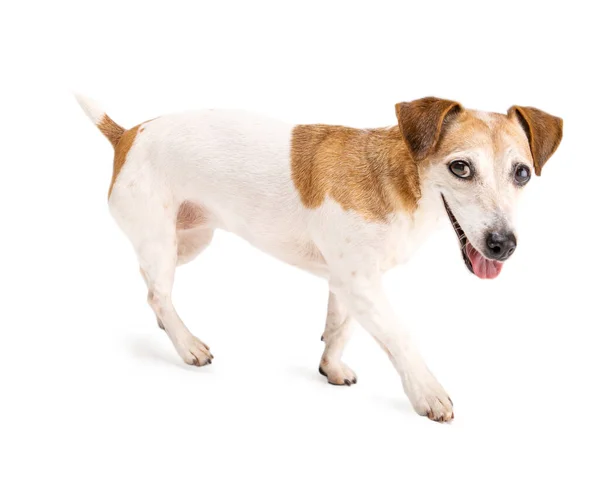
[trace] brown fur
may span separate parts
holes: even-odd
[[[540,158],[544,157],[544,163],[558,146],[562,132],[557,121],[555,130],[549,127],[544,130],[538,128],[535,135],[546,144],[543,149],[547,155],[534,154],[529,133],[523,131],[524,127],[514,111],[509,111],[508,115],[497,113],[487,113],[482,117],[480,112],[464,109],[454,115],[445,128],[434,155],[427,158],[423,163],[424,168],[431,161],[435,161],[448,156],[454,152],[472,148],[489,148],[491,153],[496,156],[507,148],[507,144],[515,145],[523,153],[522,157],[527,158],[539,177],[543,163]],[[557,120],[563,121],[558,118],[552,117]]]
[[[454,101],[446,100],[433,97],[427,97],[415,101],[396,104],[396,114],[402,134],[413,157],[417,161],[423,160],[434,152],[436,147],[440,140],[444,127],[462,108],[460,104]]]
[[[113,121],[110,117],[105,114],[97,126],[104,135],[111,143],[114,148],[116,148],[121,138],[125,131],[125,129]]]
[[[546,162],[556,150],[561,142],[562,136],[563,120],[538,109],[531,107],[513,106],[508,111],[509,118],[516,118],[524,130],[528,138],[533,158],[536,175],[540,176],[542,168]]]
[[[133,144],[138,133],[140,126],[140,124],[124,132],[115,146],[115,152],[113,166],[113,173],[109,189],[108,196],[110,197],[114,184],[126,160],[127,155]]]
[[[115,150],[113,166],[113,174],[109,188],[108,197],[110,197],[114,184],[126,160],[127,155],[133,144],[138,133],[142,133],[144,130],[143,126],[152,120],[147,121],[128,130],[126,130],[111,119],[108,115],[104,114],[101,121],[96,125],[103,134],[111,143]]]
[[[346,210],[352,210],[362,215],[365,219],[375,221],[385,221],[387,216],[399,207],[411,212],[415,210],[420,196],[419,178],[417,166],[407,150],[398,127],[364,130],[340,126],[318,125],[298,125],[293,129],[291,145],[291,161],[292,177],[303,204],[309,208],[315,208],[321,205],[328,195],[337,202]]]
[[[291,161],[292,177],[303,204],[309,208],[319,207],[328,195],[346,210],[352,210],[372,221],[385,221],[388,215],[399,208],[412,213],[416,208],[420,195],[419,171],[430,163],[465,148],[490,147],[494,155],[505,149],[507,136],[527,153],[531,151],[535,171],[539,176],[543,165],[557,148],[562,136],[562,120],[534,108],[512,107],[507,114],[481,114],[475,111],[463,109],[458,102],[432,97],[427,97],[408,103],[400,103],[395,106],[399,127],[362,130],[340,126],[318,125],[299,125],[293,129],[291,145]],[[521,128],[525,129],[526,138]]]
[[[409,212],[414,211],[421,196],[418,163],[434,153],[448,125],[463,109],[457,102],[431,97],[395,105],[399,127],[361,130],[340,126],[316,125],[300,125],[293,129],[291,151],[292,177],[304,205],[310,208],[315,208],[322,204],[327,194],[345,209],[354,210],[368,220],[384,221],[388,215],[399,207]]]
[[[529,145],[518,124],[510,120],[506,115],[497,113],[486,113],[483,120],[479,112],[465,109],[457,113],[448,124],[434,154],[425,160],[424,163],[442,159],[457,151],[462,151],[466,149],[489,148],[491,154],[495,156],[506,149],[506,139],[508,135],[527,155],[529,149]]]

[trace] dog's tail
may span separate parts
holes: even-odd
[[[87,115],[114,147],[116,147],[125,131],[123,127],[114,122],[96,102],[80,94],[73,94],[82,108]]]

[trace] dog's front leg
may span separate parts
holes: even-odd
[[[436,421],[450,421],[453,417],[453,405],[448,395],[427,367],[422,357],[411,341],[408,333],[399,319],[395,316],[383,290],[380,274],[361,274],[354,270],[348,277],[343,274],[333,276],[330,282],[331,289],[348,310],[349,314],[354,318],[370,333],[386,352],[402,379],[404,389],[417,413]]]
[[[319,372],[327,378],[328,382],[334,385],[345,385],[349,386],[356,383],[357,379],[355,373],[345,364],[341,360],[344,349],[352,332],[354,321],[331,291],[329,296],[326,326],[321,339],[325,344],[325,349],[322,356],[319,367]]]

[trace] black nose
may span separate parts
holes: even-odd
[[[486,238],[487,252],[489,257],[499,261],[503,261],[507,259],[512,255],[516,248],[516,236],[511,232],[490,232]]]

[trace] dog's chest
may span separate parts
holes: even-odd
[[[403,215],[399,215],[392,220],[382,248],[381,269],[385,271],[402,264],[406,263],[427,238],[440,224],[440,214],[434,210],[422,210],[416,212],[413,217]]]

